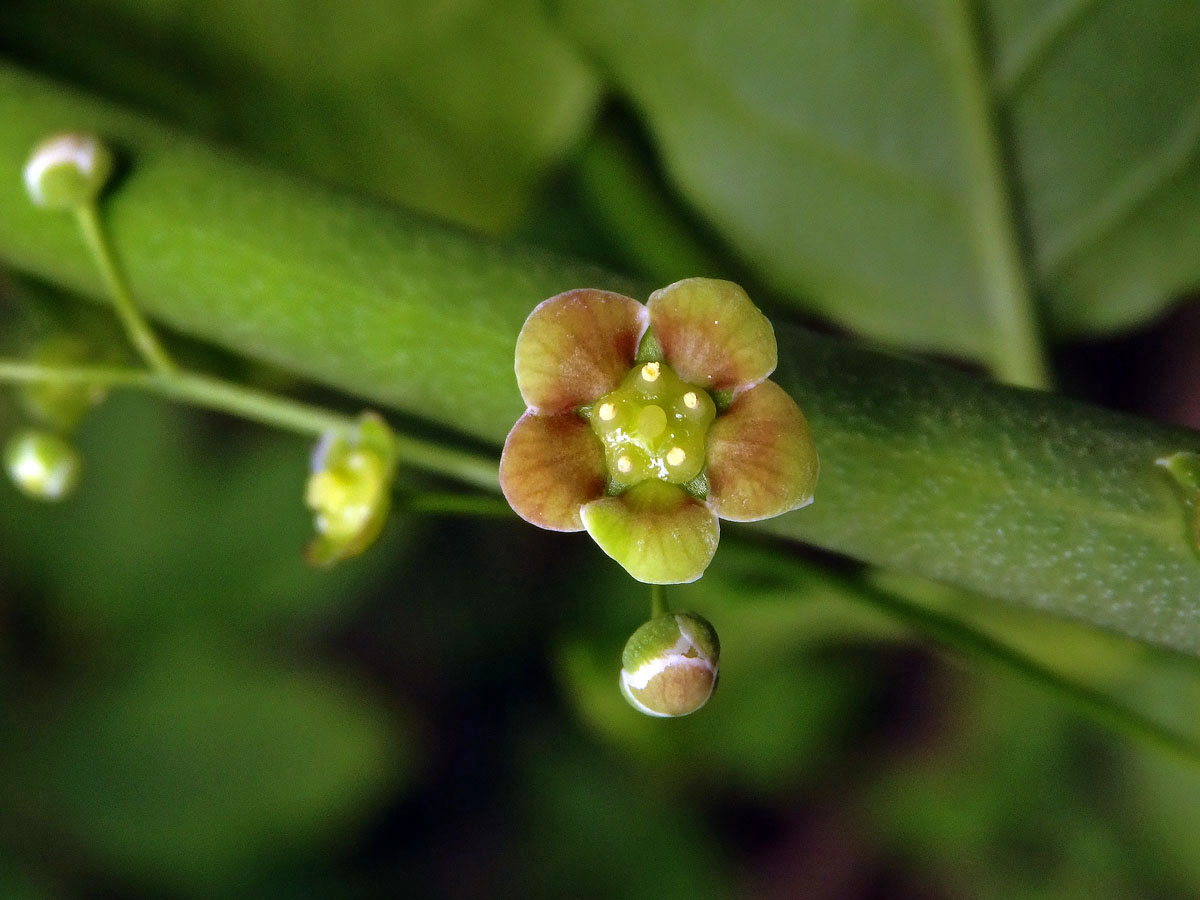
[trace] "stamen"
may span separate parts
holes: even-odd
[[[606,402],[601,405],[598,412],[600,419],[604,421],[610,421],[616,417],[616,410],[614,404]]]
[[[676,446],[671,449],[666,455],[666,459],[669,465],[676,467],[680,465],[686,460],[687,454],[683,448]]]
[[[620,473],[625,474],[629,473],[632,469],[632,461],[629,456],[623,455],[617,459],[617,468]]]
[[[648,382],[653,382],[658,379],[660,372],[660,364],[657,362],[649,362],[642,367],[641,374],[642,378]]]
[[[690,409],[695,409],[698,405],[698,398],[695,392],[687,392],[683,397],[683,401],[685,406]]]

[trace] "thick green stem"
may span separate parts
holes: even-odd
[[[946,60],[955,71],[950,83],[954,85],[963,135],[969,186],[967,215],[980,272],[980,279],[994,336],[992,366],[998,377],[1013,384],[1039,388],[1049,387],[1051,378],[1045,355],[1032,289],[1020,248],[1015,205],[1006,178],[997,123],[991,97],[991,84],[982,61],[982,48],[971,0],[942,0],[947,27]]]
[[[127,175],[106,198],[105,224],[131,286],[149,314],[173,328],[352,393],[371,406],[401,410],[498,446],[525,408],[512,375],[514,342],[530,309],[550,294],[587,285],[645,297],[653,287],[530,249],[498,244],[256,167],[136,117],[0,65],[0,169],[14,174],[0,181],[0,257],[10,266],[97,298],[107,294],[70,220],[31,206],[18,177],[30,149],[47,135],[72,127],[102,134],[127,155]],[[780,363],[773,377],[804,409],[821,456],[821,474],[814,505],[754,527],[900,572],[911,573],[1200,655],[1200,569],[1192,513],[1155,460],[1180,452],[1200,452],[1200,435],[1080,405],[1049,393],[1017,390],[931,365],[833,340],[775,321]],[[1004,216],[993,216],[992,257],[1020,267]],[[495,463],[464,466],[473,483],[495,484]]]
[[[268,426],[307,435],[319,436],[328,431],[354,427],[356,421],[351,417],[209,376],[184,372],[162,373],[123,368],[95,367],[60,368],[10,360],[0,360],[0,381],[76,383],[108,388],[135,388],[193,405],[233,415]],[[402,434],[394,434],[401,463],[459,480],[492,491],[498,490],[498,467],[493,460]]]
[[[165,350],[151,327],[138,309],[106,237],[95,203],[88,203],[78,208],[75,212],[80,231],[107,286],[117,314],[130,340],[151,368],[163,374],[170,374],[177,371],[177,367]]]

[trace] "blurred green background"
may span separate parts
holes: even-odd
[[[87,473],[79,495],[60,507],[35,506],[0,484],[0,898],[755,897],[846,898],[1189,898],[1200,894],[1200,771],[1097,727],[1015,674],[933,648],[872,600],[884,594],[949,614],[1192,734],[1200,705],[1200,667],[1129,642],[795,548],[786,563],[731,526],[708,575],[669,596],[713,621],[723,641],[721,688],[703,712],[679,722],[643,719],[616,692],[620,648],[647,613],[647,597],[584,537],[548,534],[511,518],[456,518],[399,510],[367,556],[327,572],[300,561],[312,523],[301,502],[307,442],[126,394],[93,412],[78,435]],[[698,273],[739,278],[772,313],[978,367],[988,357],[987,284],[967,246],[975,168],[956,119],[962,75],[947,58],[959,3],[764,2],[755,4],[476,0],[233,3],[229,0],[5,0],[0,55],[289,171],[472,228],[569,252],[661,283]],[[1192,2],[997,0],[972,8],[1021,238],[1064,391],[1130,411],[1200,425],[1200,317],[1177,302],[1200,280],[1199,13]],[[104,315],[13,273],[0,274],[6,353],[68,326],[120,348]],[[335,398],[196,346],[187,349],[202,365],[355,409],[353,398]],[[20,411],[5,394],[0,425],[14,427]],[[447,488],[407,474],[401,491]]]

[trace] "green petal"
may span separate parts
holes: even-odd
[[[665,359],[684,380],[714,391],[746,389],[762,381],[774,371],[777,363],[777,345],[771,324],[736,283],[712,279],[692,278],[677,282],[654,293],[648,301],[652,328],[662,348]]]
[[[701,576],[715,553],[719,537],[719,524],[715,515],[677,486],[651,479],[638,485],[618,496],[599,499],[585,505],[581,512],[583,524],[604,552],[621,564],[632,577],[645,583],[668,584],[693,582]]]
[[[580,506],[603,495],[606,487],[607,475],[603,449],[587,422],[572,412],[550,417],[527,412],[516,424],[508,435],[500,462],[500,480],[503,494],[516,513],[527,521],[546,529],[561,531],[582,531],[584,526],[580,518]]]
[[[790,396],[774,382],[767,380],[750,390],[736,396],[729,408],[715,420],[708,433],[706,474],[709,481],[708,506],[721,517],[733,521],[754,521],[775,516],[811,503],[819,471],[817,451],[804,416]]]
[[[588,403],[615,388],[633,365],[639,344],[649,322],[646,306],[626,296],[596,289],[578,289],[554,296],[538,305],[529,316],[517,339],[515,370],[521,395],[530,409],[544,414],[557,414]]]

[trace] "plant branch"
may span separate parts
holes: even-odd
[[[118,316],[128,336],[135,347],[152,369],[164,374],[177,373],[177,367],[165,350],[154,332],[137,307],[104,234],[103,226],[95,203],[89,202],[78,208],[75,213],[80,230],[98,268],[103,276]]]
[[[666,599],[666,594],[665,587],[660,584],[650,584],[651,602],[650,619],[658,618],[667,614],[669,610],[669,606]]]
[[[1181,759],[1195,766],[1200,766],[1200,743],[1189,737],[1177,733],[1099,690],[1077,683],[1026,655],[954,618],[919,606],[888,592],[870,588],[858,594],[862,601],[897,619],[918,633],[977,660],[995,665],[1016,674],[1066,703],[1088,718],[1117,733],[1142,742]]]
[[[165,373],[117,367],[55,367],[14,360],[0,360],[0,381],[84,384],[107,388],[134,388],[200,407],[230,414],[265,425],[310,436],[319,436],[327,431],[354,428],[355,418],[209,376],[184,372]],[[393,434],[401,463],[459,480],[490,491],[498,490],[498,467],[494,460],[402,434]]]

